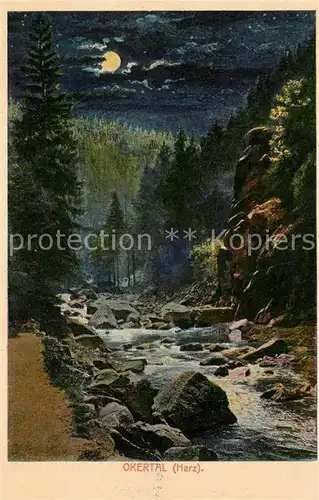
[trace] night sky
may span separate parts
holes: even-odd
[[[77,114],[106,117],[147,129],[176,131],[182,124],[188,133],[198,136],[207,133],[213,119],[217,118],[226,121],[245,101],[249,89],[263,73],[276,69],[282,56],[289,50],[294,50],[299,43],[306,43],[315,26],[315,12],[278,12],[82,12],[74,13],[57,12],[49,14],[52,22],[55,46],[64,68],[63,84],[67,90],[82,93],[80,102],[75,109]],[[21,76],[19,69],[27,43],[33,13],[10,13],[9,18],[9,96],[19,99]],[[114,73],[100,73],[103,56],[106,51],[116,51],[122,59],[121,67]]]

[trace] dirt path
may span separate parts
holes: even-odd
[[[9,460],[24,461],[57,460],[76,460],[87,442],[83,439],[70,437],[70,431],[72,415],[71,410],[68,406],[64,393],[52,385],[44,369],[42,351],[42,344],[40,338],[29,334],[22,334],[16,338],[9,338],[8,355],[9,414],[8,431],[8,450]]]

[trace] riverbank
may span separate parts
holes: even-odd
[[[19,461],[64,460],[78,460],[87,443],[86,439],[70,437],[73,415],[65,394],[60,390],[53,386],[44,368],[43,357],[43,348],[41,338],[27,333],[20,333],[17,337],[8,339],[8,374],[9,402],[8,429],[8,454],[9,460]]]

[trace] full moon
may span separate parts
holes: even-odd
[[[121,65],[121,59],[119,55],[115,52],[113,51],[109,51],[104,54],[104,60],[102,63],[102,72],[115,72]]]

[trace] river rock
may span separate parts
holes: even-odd
[[[202,351],[203,349],[203,348],[202,344],[198,343],[188,343],[180,346],[180,351],[193,351],[191,352]]]
[[[157,461],[161,460],[161,454],[156,450],[152,452],[152,451],[146,448],[146,444],[137,434],[137,432],[133,433],[132,431],[130,434],[126,428],[124,433],[121,428],[122,433],[115,429],[111,429],[110,433],[116,445],[116,449],[122,453],[123,453],[125,457],[129,457],[131,459],[147,461]],[[132,441],[136,440],[137,443]]]
[[[198,372],[190,371],[177,376],[174,380],[161,390],[155,398],[152,410],[161,413],[170,424],[190,433],[201,430],[212,429],[224,424],[231,424],[237,421],[235,416],[229,408],[229,403],[226,393],[216,384],[210,381],[202,374]]]
[[[234,316],[234,310],[230,307],[220,307],[204,306],[197,309],[195,318],[196,326],[208,326],[213,325],[217,323],[226,323],[232,320]]]
[[[124,387],[130,383],[130,378],[125,374],[119,374],[112,370],[103,370],[103,376],[97,380],[95,379],[88,387],[88,392],[92,394],[99,394],[105,392],[112,392],[117,388]]]
[[[229,361],[226,366],[227,366],[228,369],[231,370],[241,367],[245,364],[244,363],[238,360],[232,360],[234,361]]]
[[[152,323],[150,325],[146,326],[146,329],[161,330],[165,330],[170,328],[170,324],[163,321],[160,321]]]
[[[128,322],[123,322],[121,325],[121,329],[131,329],[136,327],[134,326],[136,326],[134,322],[130,321]],[[119,321],[121,321],[120,319]]]
[[[92,362],[94,366],[98,371],[106,369],[111,369],[116,371],[119,365],[115,360],[104,357],[96,357],[98,358],[94,358]]]
[[[225,347],[219,344],[214,344],[210,346],[209,345],[209,350],[212,352],[220,352],[225,350]]]
[[[108,306],[111,310],[117,320],[123,319],[125,322],[130,321],[136,321],[140,316],[139,312],[129,303],[125,301],[117,300],[105,300],[104,305]]]
[[[87,303],[87,314],[92,315],[98,310],[98,304],[97,306],[94,302],[91,302]]]
[[[176,446],[179,447],[187,446],[191,444],[189,440],[184,435],[180,429],[171,427],[171,426],[163,424],[151,424],[145,423],[140,421],[129,428],[137,432],[141,435],[141,436],[151,447],[156,449],[162,452],[166,451],[168,448]]]
[[[69,305],[71,308],[82,309],[86,303],[86,300],[84,299],[79,300],[75,299],[77,300],[71,300],[69,303]]]
[[[110,429],[116,429],[118,430],[123,427],[126,428],[134,423],[134,419],[131,413],[128,408],[122,405],[115,402],[112,402],[101,408],[99,414],[99,420],[104,427]]]
[[[123,392],[122,398],[124,402],[130,410],[136,419],[154,423],[153,420],[152,410],[152,406],[154,402],[154,398],[157,394],[158,390],[153,387],[148,379],[143,378],[139,380],[132,381]]]
[[[223,355],[232,360],[235,360],[239,358],[243,359],[243,355],[248,353],[252,353],[256,350],[254,347],[250,346],[243,346],[241,347],[233,347],[226,349],[222,352]]]
[[[260,367],[265,368],[275,367],[276,366],[276,362],[273,360],[265,359],[263,360],[259,363],[259,365]]]
[[[182,305],[172,302],[167,304],[163,307],[161,311],[164,321],[169,323],[171,322],[178,326],[183,327],[191,327],[194,323],[194,314],[192,309]]]
[[[160,344],[173,344],[175,343],[175,339],[171,337],[166,337],[160,341]]]
[[[95,349],[98,348],[105,350],[107,350],[107,348],[101,337],[100,337],[96,334],[94,335],[79,335],[75,337],[73,337],[76,342],[77,343],[83,345],[83,346]]]
[[[303,387],[290,388],[286,388],[283,384],[280,383],[266,391],[261,394],[261,399],[270,399],[277,402],[282,402],[287,401],[298,400],[303,398],[309,396],[309,392]]]
[[[82,297],[83,296],[87,299],[92,300],[96,300],[98,297],[95,291],[91,288],[84,288],[82,289],[81,289],[74,294],[74,296],[78,297]]]
[[[220,366],[215,370],[214,375],[217,376],[223,377],[228,375],[229,373],[228,367],[225,365],[221,365],[223,366]]]
[[[240,319],[242,320],[235,321],[229,325],[229,329],[232,331],[233,330],[240,330],[242,334],[247,335],[254,325],[255,324],[247,319]]]
[[[258,359],[268,355],[270,356],[283,353],[286,353],[288,349],[285,341],[280,339],[273,339],[263,345],[252,352],[243,355],[241,358],[247,361],[255,361]]]
[[[227,363],[229,359],[220,354],[214,354],[205,359],[201,361],[200,360],[200,365],[203,366],[213,366],[218,365],[216,366],[228,364]]]
[[[212,449],[207,447],[203,445],[192,445],[194,446],[176,447],[172,447],[165,451],[163,457],[164,461],[173,461],[171,462],[180,461],[217,461],[218,459],[217,455]]]
[[[66,318],[66,322],[73,335],[73,336],[86,335],[90,335],[95,336],[96,334],[94,330],[88,325],[86,320],[84,318],[80,317],[75,317],[71,316],[73,317],[68,317]]]
[[[99,329],[106,329],[110,328],[114,329],[118,328],[117,322],[114,316],[112,311],[106,303],[102,304],[89,320],[89,325]]]
[[[135,359],[129,360],[124,362],[119,366],[119,370],[120,372],[124,372],[131,371],[135,373],[142,373],[144,370],[145,365],[146,367],[147,362],[146,358],[137,358]]]
[[[119,375],[114,369],[110,368],[106,368],[101,370],[100,370],[95,374],[94,379],[95,381],[106,380],[104,381],[109,380],[110,382],[111,383],[119,378]]]

